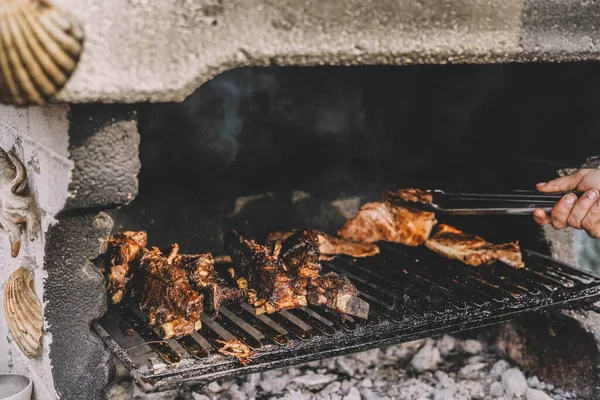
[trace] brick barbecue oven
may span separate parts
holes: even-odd
[[[593,265],[597,243],[578,232],[537,228],[529,216],[453,217],[446,221],[495,241],[520,240],[529,268],[523,275],[499,267],[465,273],[463,283],[448,284],[453,268],[421,250],[382,245],[382,257],[363,261],[339,259],[326,267],[349,276],[373,308],[368,322],[344,318],[316,308],[258,318],[246,308],[226,310],[192,337],[147,345],[148,352],[134,358],[127,349],[156,339],[129,309],[108,307],[105,279],[92,261],[105,250],[110,233],[126,229],[146,229],[152,243],[163,247],[178,241],[183,251],[223,253],[222,235],[229,229],[242,229],[259,236],[278,229],[313,228],[332,233],[365,202],[392,187],[449,188],[484,191],[523,189],[583,165],[598,167],[600,85],[596,28],[600,22],[600,4],[592,1],[489,0],[297,2],[202,0],[53,0],[59,10],[67,10],[81,27],[82,52],[73,57],[74,70],[63,89],[35,101],[11,102],[5,75],[1,75],[0,148],[13,153],[26,172],[29,189],[14,194],[30,200],[23,214],[29,218],[16,258],[13,238],[0,231],[0,284],[4,289],[17,269],[29,271],[42,314],[41,347],[27,356],[10,333],[5,314],[0,315],[0,373],[22,373],[33,379],[36,399],[101,399],[114,378],[115,362],[125,365],[141,390],[153,392],[203,384],[218,378],[255,372],[503,322],[488,331],[505,355],[517,364],[591,399],[600,397],[600,318],[593,303],[600,299],[600,269]],[[214,352],[216,339],[238,337],[262,355],[245,367]],[[134,320],[134,337],[122,336],[118,324],[125,319]],[[30,228],[39,219],[37,239]],[[0,45],[0,65],[7,48]],[[0,16],[11,13],[0,4]]]

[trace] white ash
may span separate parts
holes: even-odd
[[[342,357],[318,361],[298,366],[252,374],[232,379],[215,382],[196,390],[193,396],[188,393],[176,398],[201,400],[366,400],[445,400],[450,399],[513,400],[513,394],[524,400],[562,400],[576,398],[572,393],[544,382],[535,376],[528,376],[505,360],[500,359],[491,346],[473,339],[461,340],[448,335],[435,340],[431,339],[417,341]],[[115,385],[108,394],[108,399],[142,399],[146,400],[175,398],[173,394],[169,397],[144,397],[139,391],[123,390],[122,385]]]

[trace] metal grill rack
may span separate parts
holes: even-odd
[[[203,316],[203,328],[192,336],[161,342],[159,337],[145,325],[133,310],[124,306],[112,308],[101,320],[94,322],[93,328],[124,366],[130,370],[136,382],[147,392],[167,390],[186,385],[193,385],[242,374],[277,368],[427,337],[479,327],[511,319],[525,313],[546,309],[570,307],[600,300],[600,278],[582,270],[565,265],[543,255],[528,251],[523,252],[526,269],[515,270],[502,263],[476,268],[445,259],[425,249],[383,244],[379,256],[362,259],[340,257],[333,261],[323,263],[324,270],[347,275],[361,292],[361,297],[371,305],[369,319],[365,321],[351,318],[321,307],[310,307],[266,315],[256,316],[249,305],[223,308],[215,320]],[[253,361],[245,366],[235,359],[218,353],[218,340],[226,340],[236,338],[252,348]],[[121,335],[123,321],[136,333],[130,336]]]

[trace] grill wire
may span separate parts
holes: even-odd
[[[125,306],[112,307],[103,318],[93,323],[93,328],[112,352],[132,374],[139,386],[146,392],[160,391],[268,369],[282,367],[416,339],[478,327],[511,319],[528,312],[590,304],[600,298],[600,279],[589,272],[565,265],[543,255],[528,251],[522,252],[526,268],[515,270],[502,263],[474,268],[455,261],[450,261],[422,248],[411,248],[401,245],[381,244],[381,254],[371,258],[353,259],[344,256],[323,264],[324,272],[332,271],[348,276],[370,305],[369,319],[365,321],[340,314],[322,307],[313,306],[267,315],[256,316],[248,304],[224,308],[214,320],[202,316],[203,327],[192,336],[164,341],[149,328],[131,307]],[[236,338],[252,349],[253,361],[245,366],[233,358],[218,353],[217,349],[223,346],[216,341]],[[123,335],[124,328],[136,332],[130,336]]]

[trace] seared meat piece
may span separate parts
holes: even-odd
[[[382,201],[393,203],[398,202],[398,204],[403,204],[403,202],[416,202],[431,203],[433,200],[433,195],[430,193],[419,189],[409,188],[407,189],[400,189],[393,191],[386,192],[382,197]]]
[[[117,304],[121,301],[125,293],[129,287],[132,275],[137,268],[142,254],[142,250],[147,246],[147,237],[146,232],[126,231],[110,237],[108,243],[107,251],[103,257],[107,268],[107,291],[112,303]]]
[[[297,292],[292,275],[280,260],[270,254],[266,247],[259,244],[252,239],[233,231],[225,234],[225,244],[226,250],[232,258],[236,271],[236,275],[241,277],[245,280],[249,290],[249,300],[254,306],[257,314],[266,312],[270,313],[307,305],[306,295]],[[255,297],[251,291],[257,292]]]
[[[318,234],[313,231],[297,231],[281,243],[281,248],[279,252],[279,257],[289,269],[296,278],[295,286],[307,290],[309,303],[326,306],[340,312],[367,319],[370,305],[358,297],[358,291],[348,278],[340,276],[332,272],[321,277],[320,273],[321,267],[319,263],[320,256],[319,251]]]
[[[319,276],[321,266],[319,263],[320,254],[317,236],[314,232],[306,231],[298,231],[291,235],[281,243],[281,249],[279,253],[279,258],[293,275],[300,279],[308,279]]]
[[[235,303],[240,303],[245,299],[246,295],[243,290],[228,283],[222,278],[218,274],[214,267],[213,256],[209,253],[204,254],[193,254],[195,255],[183,254],[177,255],[174,260],[174,264],[184,269],[186,272],[190,282],[195,289],[204,294],[205,302],[204,311],[210,311],[213,315],[217,314],[220,306]]]
[[[357,215],[345,223],[338,233],[341,237],[350,241],[372,243],[379,241],[386,241],[400,243],[411,246],[417,246],[423,244],[430,234],[433,227],[437,223],[434,213],[415,210],[403,207],[386,202],[371,202],[363,205]]]
[[[139,309],[147,315],[149,324],[165,339],[175,336],[179,337],[191,334],[200,327],[200,320],[203,309],[203,296],[192,288],[185,270],[171,262],[176,258],[176,251],[172,252],[169,257],[165,257],[158,248],[150,250],[146,250],[141,258],[139,270],[136,274],[136,291],[139,296]]]
[[[524,268],[524,264],[522,260],[522,256],[518,242],[512,242],[500,244],[493,244],[476,235],[468,234],[446,224],[440,224],[435,234],[425,242],[425,246],[447,258],[459,260],[469,265],[478,266],[492,263],[496,261],[501,261],[516,269]]]
[[[311,232],[315,233],[317,236],[320,254],[320,260],[331,260],[337,255],[348,255],[356,258],[373,256],[379,253],[379,247],[372,243],[359,243],[350,241],[340,238],[331,236],[321,231],[312,230]],[[267,238],[267,242],[273,242],[282,241],[297,232],[296,230],[288,232],[282,232],[280,231],[271,233]]]
[[[329,273],[311,280],[307,296],[309,303],[316,305],[325,305],[339,312],[365,319],[368,319],[369,304],[358,297],[358,291],[348,278],[337,274],[333,272]]]

